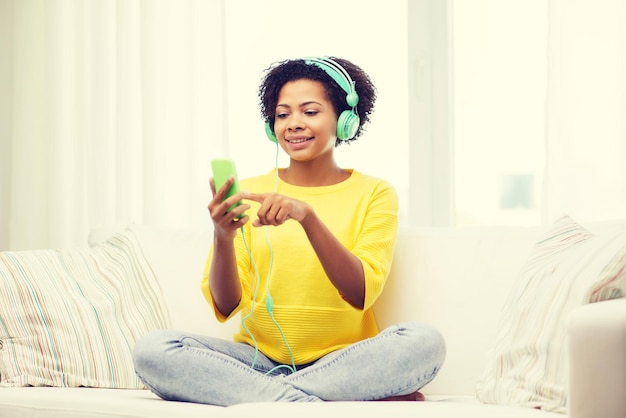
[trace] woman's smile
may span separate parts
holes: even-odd
[[[313,140],[313,137],[307,137],[300,136],[296,137],[288,137],[284,140],[287,140],[285,141],[291,144],[298,144]]]

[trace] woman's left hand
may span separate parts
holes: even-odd
[[[252,226],[258,227],[259,226],[269,225],[278,226],[290,219],[296,220],[301,223],[305,220],[307,216],[312,210],[311,206],[301,201],[276,193],[248,193],[243,199],[255,201],[262,204],[257,214],[258,218],[253,221]]]

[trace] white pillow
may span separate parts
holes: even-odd
[[[131,354],[137,339],[150,330],[168,327],[169,318],[159,285],[133,233],[127,230],[94,247],[58,250],[38,250],[0,253],[0,362],[1,386],[52,386],[71,387],[144,388],[135,374]]]
[[[623,296],[622,285],[626,277],[624,265],[626,254],[626,231],[625,227],[599,228],[597,232],[587,230],[568,216],[563,216],[552,227],[543,239],[537,242],[505,304],[498,327],[495,345],[483,374],[477,385],[477,398],[484,403],[511,405],[542,409],[565,414],[567,402],[568,361],[566,343],[566,323],[569,313],[575,308],[586,304]]]

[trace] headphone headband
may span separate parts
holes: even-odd
[[[325,71],[330,77],[334,79],[345,92],[349,94],[356,93],[355,88],[355,84],[354,82],[346,70],[338,63],[330,58],[325,57],[323,58],[309,57],[305,59],[305,63],[309,65],[314,65]]]

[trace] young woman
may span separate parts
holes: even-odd
[[[372,307],[384,288],[392,260],[396,236],[398,201],[394,188],[385,181],[338,165],[333,154],[336,146],[358,139],[370,118],[376,96],[375,89],[365,71],[343,58],[309,58],[279,62],[268,69],[258,91],[267,134],[289,157],[289,165],[241,182],[242,191],[225,200],[226,193],[234,181],[231,177],[218,191],[211,180],[213,198],[208,206],[214,226],[214,238],[201,288],[220,322],[241,315],[241,330],[233,342],[175,331],[155,331],[139,341],[134,352],[136,371],[147,387],[164,399],[224,405],[258,401],[329,401],[422,400],[419,390],[434,378],[443,363],[446,345],[438,331],[424,324],[403,323],[379,331]],[[229,210],[239,200],[244,203]]]

